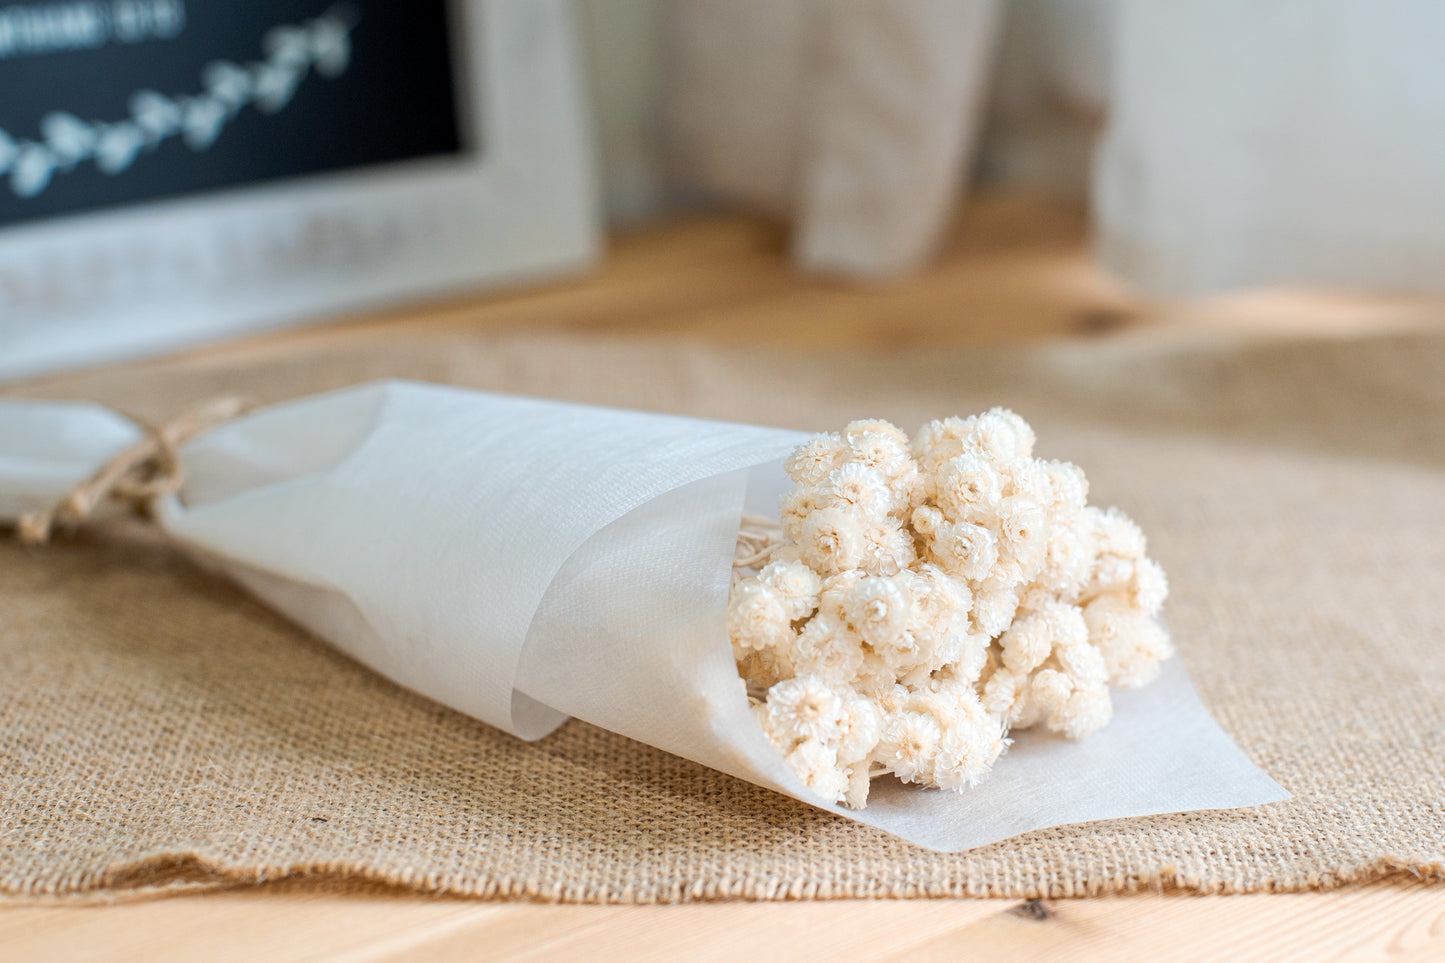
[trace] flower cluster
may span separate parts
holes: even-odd
[[[1034,432],[1022,418],[1002,408],[978,416],[931,421],[912,439],[888,422],[869,419],[813,438],[795,451],[785,465],[796,486],[781,502],[781,528],[762,560],[756,552],[735,574],[727,618],[734,653],[761,727],[805,783],[825,798],[864,807],[872,778],[890,773],[904,782],[955,790],[977,783],[1006,749],[1009,731],[1040,725],[1074,739],[1098,730],[1112,718],[1110,688],[1137,688],[1153,679],[1172,646],[1157,617],[1168,589],[1162,569],[1145,555],[1144,533],[1119,511],[1088,506],[1085,474],[1072,464],[1033,458]]]

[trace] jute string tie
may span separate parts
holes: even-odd
[[[741,527],[737,540],[733,565],[735,569],[759,569],[766,563],[782,541],[782,527],[778,522],[746,512],[742,517]]]
[[[141,513],[148,513],[156,500],[179,491],[185,479],[178,449],[185,442],[252,409],[255,404],[235,396],[209,400],[159,427],[154,427],[135,419],[147,431],[144,438],[115,455],[90,477],[76,486],[49,508],[23,516],[18,520],[17,533],[22,542],[35,545],[47,544],[56,525],[71,525],[85,521],[106,498],[128,503]]]

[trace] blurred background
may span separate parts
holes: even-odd
[[[409,5],[268,0],[237,9],[198,0],[0,3],[0,378],[163,352],[300,321],[376,317],[701,333],[722,338],[901,340],[1100,332],[1148,326],[1335,332],[1419,324],[1440,316],[1445,282],[1445,7],[1427,0],[1225,0],[1187,5],[1125,0],[440,0]]]

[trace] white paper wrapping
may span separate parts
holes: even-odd
[[[726,636],[725,611],[733,551],[743,507],[773,512],[787,483],[780,461],[806,435],[774,429],[557,403],[405,382],[381,382],[269,407],[215,429],[182,447],[185,486],[159,506],[158,522],[176,541],[272,606],[395,682],[525,739],[540,738],[570,715],[819,806],[753,721]],[[1158,682],[1142,691],[1118,694],[1116,719],[1102,732],[1074,744],[1042,733],[1022,733],[982,786],[960,795],[882,782],[862,812],[824,807],[933,849],[959,850],[1062,823],[1273,802],[1288,795],[1245,757],[1213,722],[1175,659]],[[141,433],[118,414],[87,404],[0,402],[0,520],[45,507]]]

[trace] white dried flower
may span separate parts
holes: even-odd
[[[1062,670],[1072,679],[1076,686],[1084,688],[1093,688],[1106,685],[1108,681],[1108,673],[1103,655],[1099,649],[1091,645],[1085,644],[1057,644],[1054,648],[1054,658]]]
[[[913,441],[913,452],[921,470],[927,475],[935,475],[942,464],[963,453],[966,440],[976,419],[951,417],[928,422],[916,434]]]
[[[999,473],[992,463],[977,453],[968,452],[948,460],[934,474],[933,484],[935,501],[944,514],[952,520],[977,521],[993,517],[1003,496],[1002,482]]]
[[[1017,588],[1013,583],[1000,583],[991,579],[979,585],[974,594],[973,618],[980,631],[991,637],[997,637],[1010,626],[1018,609],[1019,600]]]
[[[801,542],[803,526],[812,513],[819,508],[819,496],[816,487],[799,485],[780,500],[780,521],[789,544],[795,546]]]
[[[911,600],[909,593],[893,578],[881,577],[867,577],[858,581],[849,591],[844,602],[844,614],[848,625],[866,642],[877,650],[896,644],[902,637],[907,625]]]
[[[831,575],[855,568],[861,560],[865,545],[863,525],[856,517],[836,508],[820,508],[809,514],[802,524],[798,545],[804,561],[820,575]]]
[[[813,488],[821,484],[833,470],[842,463],[846,450],[846,443],[837,433],[818,434],[801,446],[785,461],[784,468],[795,483],[802,487]]]
[[[914,466],[905,436],[898,429],[888,426],[897,436],[887,431],[844,432],[848,443],[847,457],[849,461],[862,464],[876,470],[890,482]],[[904,440],[900,441],[898,436],[902,436]]]
[[[815,677],[831,685],[843,686],[852,683],[861,668],[864,656],[861,638],[844,623],[822,616],[810,619],[798,634],[792,648],[792,657],[797,672]]]
[[[1151,616],[1158,615],[1168,594],[1168,585],[1167,578],[1161,566],[1150,558],[1141,558],[1134,563],[1129,587],[1135,607],[1142,612]]]
[[[773,743],[788,752],[801,741],[812,740],[827,743],[835,740],[844,721],[844,704],[839,692],[817,677],[805,675],[781,681],[768,690],[766,704],[766,728]]]
[[[999,467],[1005,468],[1019,461],[1031,458],[1035,441],[1035,435],[1032,429],[1020,416],[1004,408],[995,408],[976,417],[965,441],[966,449],[978,451]]]
[[[771,649],[746,651],[740,653],[735,647],[735,652],[741,677],[750,684],[766,690],[782,680],[791,678],[797,673],[792,658],[792,649],[787,647],[779,647]]]
[[[883,715],[871,699],[855,694],[845,699],[844,718],[839,728],[837,738],[837,757],[840,765],[850,766],[868,758],[881,740],[883,731]]]
[[[914,530],[921,536],[933,536],[946,521],[941,511],[932,505],[921,505],[914,510],[911,515],[911,523]]]
[[[1012,673],[1027,674],[1042,664],[1052,654],[1054,642],[1053,628],[1045,615],[1032,614],[1013,622],[999,637],[1003,663]]]
[[[975,785],[989,770],[1005,748],[1004,726],[1000,719],[984,711],[969,687],[966,695],[953,706],[944,725],[933,766],[932,783],[940,788],[957,791]]]
[[[1030,679],[1031,694],[1038,705],[1045,712],[1053,713],[1062,709],[1075,687],[1074,681],[1067,673],[1054,669],[1044,668]]]
[[[1003,500],[998,507],[1000,554],[1019,565],[1024,572],[1036,572],[1043,563],[1047,546],[1047,533],[1044,510],[1033,499],[1023,495],[1013,495]]]
[[[927,782],[932,770],[934,760],[943,731],[934,715],[906,710],[889,716],[883,734],[874,758],[882,762],[903,782]]]
[[[870,575],[891,576],[908,569],[917,559],[913,535],[892,519],[864,526],[862,555],[859,564],[861,570]]]
[[[1086,507],[1088,488],[1087,478],[1082,470],[1072,463],[1057,461],[1041,462],[1044,475],[1043,491],[1046,497],[1045,504],[1050,512],[1071,520]]]
[[[1088,626],[1090,642],[1100,652],[1110,684],[1122,688],[1137,688],[1153,680],[1158,674],[1161,660],[1172,655],[1172,645],[1163,627],[1151,617],[1138,611],[1126,596],[1119,594],[1106,594],[1092,600],[1082,608]]]
[[[790,642],[792,632],[788,606],[784,598],[771,588],[755,579],[747,579],[730,594],[728,617],[729,634],[734,645],[743,650],[769,649]]]
[[[823,506],[843,510],[859,518],[872,522],[882,521],[893,509],[893,495],[886,478],[880,471],[859,462],[847,462],[831,472],[820,489],[819,500]]]
[[[990,529],[968,522],[944,522],[936,527],[929,539],[928,546],[933,560],[950,574],[972,581],[987,579],[999,559],[998,539]]]
[[[973,595],[968,586],[952,578],[938,565],[923,562],[903,576],[901,582],[909,591],[913,615],[909,624],[911,629],[919,633],[940,631],[958,616],[966,616],[972,608]]]
[[[1061,708],[1051,713],[1047,723],[1049,729],[1058,732],[1071,739],[1078,739],[1101,729],[1112,719],[1113,708],[1108,688],[1102,685],[1094,688],[1075,689]]]
[[[1137,559],[1146,553],[1146,539],[1138,525],[1116,508],[1098,509],[1091,506],[1085,511],[1095,535],[1100,553],[1127,559]]]
[[[817,608],[821,585],[821,578],[800,559],[781,558],[776,557],[758,573],[758,580],[773,590],[784,601],[790,620],[795,621],[809,617]]]
[[[1038,577],[1041,585],[1056,595],[1071,600],[1075,598],[1089,579],[1094,565],[1094,556],[1086,536],[1069,526],[1061,526],[1051,524],[1043,565]]]
[[[787,756],[787,761],[793,770],[811,790],[830,802],[842,801],[848,788],[848,775],[839,767],[834,749],[820,740],[808,739],[798,744]]]
[[[870,435],[882,436],[907,454],[909,449],[909,439],[905,432],[892,423],[882,419],[863,419],[850,422],[844,429],[843,436],[850,445],[856,445],[861,438]]]

